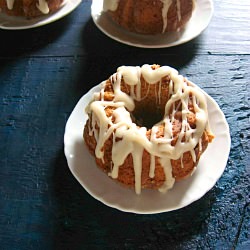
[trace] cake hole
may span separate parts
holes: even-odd
[[[146,107],[143,111],[135,110],[132,114],[132,119],[135,124],[141,127],[146,127],[148,131],[150,129],[154,126],[154,125],[160,122],[163,119],[164,113],[160,111],[162,110],[156,109],[155,112],[149,110],[148,111]]]

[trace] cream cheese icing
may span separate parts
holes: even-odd
[[[16,0],[6,0],[7,6],[8,9],[12,10],[14,5],[14,1]]]
[[[48,4],[46,0],[39,0],[38,4],[36,5],[39,10],[44,14],[48,14],[49,13],[49,9]]]
[[[199,144],[199,150],[202,151],[201,142],[201,138],[205,130],[209,131],[207,109],[205,96],[199,88],[194,85],[188,85],[184,78],[174,69],[167,66],[163,66],[153,70],[151,66],[146,64],[141,67],[123,66],[118,68],[117,72],[110,77],[114,92],[114,99],[111,101],[104,101],[104,89],[106,81],[102,83],[102,88],[100,92],[95,94],[93,100],[86,109],[87,113],[91,113],[91,126],[89,126],[89,136],[94,135],[97,144],[95,150],[96,157],[104,161],[104,154],[102,149],[106,140],[113,134],[112,159],[112,170],[108,175],[115,179],[118,178],[119,168],[124,162],[128,155],[132,154],[135,177],[135,190],[138,195],[141,191],[142,154],[145,149],[150,155],[150,165],[149,176],[153,179],[155,168],[155,159],[157,156],[164,170],[165,176],[165,184],[158,190],[164,192],[171,188],[174,184],[175,180],[172,175],[171,159],[176,160],[182,157],[185,152],[190,151],[193,161],[196,162],[196,155],[194,149]],[[143,100],[147,96],[141,96],[141,78],[143,77],[149,86],[157,83],[161,84],[161,79],[168,75],[170,79],[169,88],[169,98],[165,105],[165,112],[162,120],[155,124],[151,129],[151,135],[149,139],[146,137],[147,127],[138,127],[133,121],[130,114],[135,108],[135,101]],[[175,145],[170,145],[173,138],[173,131],[172,131],[175,114],[180,107],[176,105],[177,101],[181,107],[181,113],[182,119],[181,130]],[[192,102],[196,119],[195,128],[191,128],[188,122],[188,115],[191,111],[189,110],[188,105],[190,94],[192,95]],[[122,80],[129,86],[131,95],[124,93],[121,89]],[[115,108],[111,117],[107,117],[105,111],[106,106]],[[164,127],[164,136],[159,138],[157,136],[159,129],[162,124]],[[157,101],[159,104],[161,94],[160,89],[156,95]],[[96,127],[97,123],[98,129]]]
[[[117,9],[119,2],[119,0],[104,0],[103,3],[103,10],[106,11],[110,10],[111,11],[115,11]]]
[[[48,4],[46,0],[39,0],[37,4],[36,5],[39,10],[44,14],[48,14],[49,13],[49,9]],[[7,8],[11,10],[12,9],[13,9],[14,4],[15,0],[6,0],[7,6]]]

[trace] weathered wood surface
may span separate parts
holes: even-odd
[[[126,46],[112,40],[101,33],[92,22],[90,14],[91,1],[84,1],[72,14],[52,24],[32,30],[20,31],[0,31],[0,157],[0,235],[1,249],[250,249],[249,162],[249,135],[250,51],[250,4],[248,0],[236,1],[216,0],[214,16],[209,26],[203,34],[191,42],[174,48],[162,49],[142,49]],[[66,121],[77,101],[88,90],[111,74],[121,65],[141,65],[145,63],[156,63],[173,66],[202,88],[217,101],[228,121],[232,140],[231,152],[225,172],[212,190],[207,193],[204,197],[185,208],[176,211],[154,215],[139,215],[124,213],[108,207],[93,199],[78,183],[69,171],[63,151],[63,136]]]

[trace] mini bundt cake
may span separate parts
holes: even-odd
[[[24,16],[28,18],[32,18],[43,15],[55,12],[57,10],[62,6],[63,0],[0,0],[0,8],[2,12],[8,14],[8,15],[19,16]]]
[[[114,21],[122,27],[130,31],[138,33],[147,34],[152,34],[163,33],[171,31],[177,31],[183,27],[189,20],[191,18],[194,6],[194,0],[139,0],[104,0],[103,7],[103,11],[108,13],[108,14],[112,19]]]
[[[85,142],[90,152],[95,158],[97,165],[113,178],[129,187],[134,187],[137,194],[141,193],[141,188],[157,189],[165,191],[171,188],[176,180],[181,180],[191,175],[196,168],[201,155],[207,147],[208,143],[212,141],[213,136],[209,129],[206,99],[202,91],[192,83],[182,76],[174,69],[167,66],[151,65],[145,65],[141,67],[123,66],[118,68],[117,73],[113,74],[110,78],[102,83],[100,92],[94,94],[93,100],[85,107],[89,118],[86,123],[83,134]]]

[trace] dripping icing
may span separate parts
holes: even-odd
[[[168,13],[169,9],[173,2],[173,0],[159,0],[161,1],[163,5],[162,10],[162,17],[163,25],[162,32],[163,34],[166,30],[168,25]],[[119,1],[120,0],[104,0],[103,3],[103,11],[108,11],[108,10],[112,11],[116,11],[118,7]],[[176,0],[176,6],[177,16],[179,23],[181,20],[181,4],[180,0]]]
[[[46,0],[39,0],[39,1],[36,5],[36,6],[43,14],[47,14],[49,13],[49,9],[48,4]],[[15,0],[6,0],[7,6],[8,9],[11,10],[13,9],[14,4]]]
[[[48,14],[49,13],[49,9],[48,4],[46,0],[39,0],[38,4],[36,5],[39,10],[44,14]]]
[[[117,9],[119,2],[119,0],[104,0],[103,3],[103,11],[109,11],[107,10],[114,11]]]
[[[180,0],[178,0],[176,1],[177,13],[178,20],[180,23],[181,19],[181,5]]]
[[[163,2],[162,14],[163,26],[162,33],[164,33],[166,31],[168,23],[168,17],[167,19],[168,13],[168,11],[172,3],[172,0],[161,0],[162,4]]]
[[[8,9],[11,10],[13,9],[14,3],[15,0],[6,0],[7,6]]]
[[[141,176],[143,151],[146,150],[151,155],[149,177],[153,179],[155,168],[155,157],[158,157],[165,174],[165,182],[162,188],[158,190],[162,192],[167,190],[173,186],[174,182],[172,175],[171,159],[181,159],[184,152],[190,151],[193,161],[196,162],[196,158],[194,149],[198,143],[200,151],[201,147],[201,137],[205,129],[207,129],[207,113],[205,97],[197,87],[187,85],[182,76],[174,69],[167,66],[163,66],[153,70],[150,65],[144,65],[140,67],[123,66],[118,68],[117,72],[110,77],[110,80],[113,85],[114,97],[113,101],[104,101],[104,90],[105,82],[102,83],[102,88],[100,92],[94,95],[94,99],[87,108],[87,112],[91,112],[92,122],[89,133],[94,135],[97,143],[95,151],[96,157],[103,160],[104,153],[102,149],[106,140],[112,135],[113,136],[112,159],[112,168],[109,174],[113,179],[118,177],[119,168],[124,162],[128,155],[132,154],[135,176],[135,190],[138,195],[141,191]],[[130,113],[135,107],[134,99],[139,100],[146,98],[134,93],[131,96],[121,91],[121,83],[123,78],[125,83],[131,87],[140,89],[141,81],[142,76],[149,85],[159,83],[164,76],[169,76],[170,80],[169,87],[171,93],[165,107],[165,112],[163,120],[153,126],[149,140],[146,135],[147,129],[144,127],[138,128],[136,124],[132,121]],[[181,108],[182,110],[182,126],[175,146],[170,145],[173,138],[172,129],[175,112]],[[190,93],[192,93],[192,99],[196,117],[196,128],[192,130],[187,121],[187,116],[189,112],[188,103]],[[160,125],[164,125],[164,137],[158,138],[157,133]],[[105,111],[106,107],[115,107],[111,117],[107,117]],[[178,105],[175,104],[178,99],[180,101]],[[95,129],[97,123],[99,129]]]

